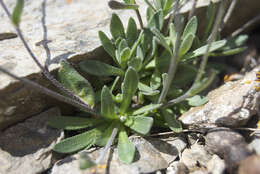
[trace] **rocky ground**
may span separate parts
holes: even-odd
[[[225,62],[230,66],[229,79],[224,83],[221,76],[219,82],[220,86],[208,93],[209,102],[202,106],[192,108],[179,118],[182,122],[185,128],[184,132],[180,134],[174,134],[170,131],[145,137],[132,136],[132,140],[136,146],[138,151],[135,162],[130,165],[122,164],[117,158],[117,149],[113,147],[100,166],[81,172],[78,167],[79,154],[64,156],[51,152],[52,147],[64,137],[64,132],[47,126],[47,119],[53,115],[59,115],[72,112],[73,108],[50,99],[24,87],[21,83],[0,74],[0,174],[33,174],[38,173],[45,174],[118,173],[134,174],[138,173],[197,174],[230,174],[234,173],[243,174],[260,174],[260,132],[256,128],[260,128],[259,117],[259,94],[260,83],[256,82],[256,72],[260,70],[260,31],[257,26],[249,27],[250,38],[247,44],[249,48],[243,53],[233,57],[221,58],[221,61]],[[112,12],[102,0],[90,1],[86,3],[81,0],[75,0],[69,3],[65,1],[55,0],[51,1],[44,0],[40,1],[27,1],[22,26],[27,40],[43,64],[47,57],[51,58],[46,62],[51,64],[51,70],[55,71],[59,59],[68,58],[75,63],[86,58],[99,58],[104,55],[97,36],[97,31],[102,30],[108,33],[109,27],[109,22]],[[22,77],[26,77],[46,86],[50,86],[41,75],[39,70],[31,60],[16,36],[6,16],[0,11],[1,26],[0,31],[0,66],[6,67],[12,72]],[[245,7],[236,9],[224,31],[227,36],[248,21],[259,15],[260,3],[256,0],[245,1],[239,0],[239,7]],[[91,159],[97,157],[103,148],[94,148],[89,151]],[[129,13],[125,12],[119,11],[120,16],[126,23]],[[40,45],[48,40],[50,53],[46,52],[46,47]],[[12,8],[15,0],[6,1],[8,7]],[[198,11],[203,9],[204,1],[200,1]],[[243,11],[243,18],[239,17]]]

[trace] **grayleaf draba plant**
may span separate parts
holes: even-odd
[[[245,47],[240,47],[246,40],[248,36],[240,36],[233,38],[219,40],[219,29],[221,25],[227,1],[221,1],[218,13],[213,2],[208,7],[205,30],[201,39],[197,35],[198,20],[194,15],[186,24],[183,15],[178,12],[184,1],[178,0],[145,0],[147,7],[146,17],[147,25],[145,25],[139,11],[139,7],[134,0],[125,0],[121,2],[110,0],[109,5],[112,9],[135,10],[140,26],[139,30],[134,19],[130,16],[126,30],[117,14],[113,13],[110,24],[111,39],[102,31],[97,32],[104,49],[114,62],[110,64],[94,60],[85,60],[79,63],[79,69],[82,73],[77,72],[71,64],[66,61],[61,61],[61,67],[58,72],[57,80],[41,65],[25,40],[19,27],[24,1],[18,0],[12,16],[8,11],[3,1],[0,0],[1,5],[13,23],[17,33],[31,57],[41,69],[44,76],[63,92],[64,96],[52,91],[24,78],[20,78],[0,67],[0,71],[23,82],[27,85],[55,98],[73,105],[80,109],[81,113],[75,116],[52,117],[49,122],[50,126],[70,131],[81,132],[77,135],[67,138],[55,145],[53,150],[62,153],[71,153],[94,146],[106,146],[98,158],[94,162],[83,152],[81,153],[80,166],[83,169],[91,167],[101,162],[107,152],[117,137],[118,156],[121,161],[129,164],[134,160],[135,152],[135,147],[128,137],[133,133],[144,135],[148,134],[153,126],[158,127],[168,128],[175,132],[181,132],[182,128],[176,117],[187,110],[191,106],[197,106],[206,103],[208,99],[198,94],[210,85],[217,73],[208,62],[208,56],[231,55],[244,51]],[[101,77],[108,77],[109,81],[101,81],[104,87],[92,86],[88,80],[80,74],[85,74]]]

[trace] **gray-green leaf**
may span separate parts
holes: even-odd
[[[127,164],[129,164],[133,161],[135,153],[135,147],[130,141],[128,138],[127,134],[123,126],[122,127],[119,133],[118,142],[118,147],[117,145],[118,151],[118,156],[121,161]]]
[[[125,34],[123,25],[120,19],[117,14],[113,13],[112,16],[110,26],[110,30],[111,34],[115,40],[119,37],[125,38]]]
[[[94,126],[99,124],[104,121],[99,119],[85,118],[81,117],[63,116],[51,116],[48,121],[48,125],[55,128],[67,130],[76,130]]]
[[[153,111],[153,110],[157,109],[163,105],[160,104],[151,104],[144,106],[136,110],[131,114],[134,115],[139,115],[144,113]]]
[[[182,60],[185,61],[191,59],[195,57],[201,56],[205,54],[207,50],[208,45],[204,45],[206,46],[203,46],[195,50],[190,53],[187,54],[182,57]],[[214,42],[211,44],[209,52],[212,52],[217,50],[221,48],[226,44],[226,40],[220,40],[215,42]]]
[[[109,88],[106,86],[104,86],[101,93],[101,113],[105,118],[112,119],[116,119],[115,106],[113,101],[112,94],[110,92]]]
[[[138,86],[139,78],[137,73],[135,69],[131,67],[129,67],[125,75],[125,76],[122,87],[123,100],[121,104],[120,111],[121,113],[125,113],[125,112],[128,108],[131,102],[131,100],[134,95],[136,91]]]
[[[194,37],[196,34],[198,24],[197,17],[195,16],[193,16],[189,21],[186,26],[183,32],[183,34],[181,38],[181,39],[185,39],[189,34],[192,34]]]
[[[70,153],[75,152],[87,147],[88,148],[93,145],[94,145],[97,138],[101,133],[97,129],[93,129],[84,133],[68,138],[67,138],[64,140],[63,140],[54,146],[53,150],[60,153]]]
[[[99,38],[101,42],[103,47],[108,54],[113,58],[114,62],[118,62],[116,60],[115,53],[115,49],[116,51],[115,47],[109,38],[101,31],[99,31]]]
[[[123,76],[124,74],[124,72],[120,69],[105,63],[99,61],[93,60],[84,60],[86,61],[82,61],[79,65],[80,69],[84,72],[94,75],[99,76]]]
[[[94,107],[95,103],[95,94],[93,89],[91,85],[88,81],[88,80],[81,76],[68,62],[64,61],[61,62],[61,67],[58,72],[58,79],[65,88],[67,88],[73,92],[84,102],[92,107]]]
[[[162,110],[162,113],[167,124],[170,129],[174,132],[178,133],[182,131],[182,127],[181,123],[177,120],[174,114],[170,109],[165,109],[167,110]]]
[[[184,55],[189,51],[191,47],[193,42],[194,36],[193,34],[189,34],[182,40],[179,51],[179,56],[180,58]]]
[[[138,133],[144,135],[148,134],[153,124],[153,119],[152,117],[140,116],[135,116],[131,119],[133,119],[133,123],[130,125],[128,125],[128,127]]]
[[[138,31],[137,26],[135,20],[131,17],[130,16],[128,23],[126,34],[127,43],[131,48],[137,39],[138,37]]]

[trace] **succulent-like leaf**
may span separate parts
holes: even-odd
[[[131,17],[130,16],[128,23],[126,34],[127,44],[128,42],[129,47],[132,47],[136,40],[137,40],[138,36],[138,31],[137,26],[135,20]]]
[[[144,55],[145,54],[152,48],[153,40],[153,32],[152,34],[151,30],[144,28],[143,32],[144,34],[143,33],[143,38],[141,43],[142,45]]]
[[[148,134],[153,124],[153,119],[152,117],[142,116],[135,116],[131,119],[133,119],[133,123],[130,125],[126,125],[131,129],[140,134],[144,135]]]
[[[121,53],[125,48],[128,48],[128,45],[126,39],[121,39],[120,44],[119,42],[118,50],[121,55]]]
[[[234,37],[232,38],[227,40],[227,42],[224,47],[221,48],[221,50],[228,51],[228,50],[236,48],[242,46],[248,39],[248,35],[240,35],[236,37]]]
[[[166,0],[164,5],[163,10],[163,11],[165,17],[171,10],[173,6],[174,0]]]
[[[120,19],[117,14],[113,13],[112,16],[110,26],[110,32],[113,37],[115,40],[120,37],[125,38],[124,26],[123,25]]]
[[[195,16],[193,16],[189,21],[186,26],[183,32],[183,34],[181,38],[181,39],[185,39],[189,34],[192,34],[194,37],[196,34],[198,24],[197,17]]]
[[[114,62],[118,62],[116,60],[115,53],[115,49],[116,51],[115,47],[111,41],[106,35],[104,32],[100,31],[99,32],[99,38],[101,42],[103,47],[108,54],[113,58]]]
[[[167,48],[167,52],[168,50],[171,55],[172,53],[172,51],[167,42],[165,38],[160,32],[159,30],[155,28],[151,28],[151,30],[155,35],[158,40],[158,41],[166,50]]]
[[[143,95],[152,96],[159,94],[161,92],[159,90],[155,90],[152,88],[140,82],[138,84],[138,88]]]
[[[139,57],[135,57],[133,58],[128,62],[128,66],[130,66],[134,68],[138,73],[139,71],[142,67],[142,59]]]
[[[185,87],[191,83],[194,79],[195,78],[198,71],[198,69],[192,65],[188,64],[184,64],[180,63],[177,70],[175,77],[172,83],[172,85],[175,85],[181,87]]]
[[[238,47],[240,48],[236,48],[224,51],[217,53],[218,52],[214,53],[211,53],[210,56],[228,56],[237,54],[242,52],[246,50],[248,48],[246,47]]]
[[[125,75],[125,76],[122,87],[123,100],[121,104],[120,111],[121,113],[125,113],[125,112],[129,106],[131,102],[131,100],[134,95],[136,91],[138,86],[139,78],[137,73],[135,69],[131,67],[129,67]]]
[[[106,86],[104,86],[101,93],[101,113],[105,118],[112,119],[116,119],[117,117],[115,111],[115,106],[113,101],[112,94],[110,92],[109,88]]]
[[[120,69],[105,63],[99,61],[93,60],[86,60],[84,61],[83,61],[79,64],[80,70],[87,73],[98,76],[123,76],[124,74],[124,72]]]
[[[91,85],[88,81],[88,80],[81,76],[68,62],[64,61],[61,62],[61,67],[58,72],[58,79],[65,88],[67,88],[73,92],[84,102],[92,107],[94,107],[95,101],[95,94],[93,89]]]
[[[87,118],[80,117],[64,116],[51,116],[48,121],[48,125],[55,128],[67,130],[76,130],[85,128],[90,127],[92,127],[97,125],[104,121],[104,120],[99,119]]]
[[[118,142],[118,147],[117,145],[118,151],[118,156],[121,161],[127,164],[129,164],[133,161],[135,153],[135,147],[130,141],[128,138],[127,134],[123,126],[122,126],[119,133]]]
[[[137,48],[136,55],[136,57],[142,58],[141,59],[142,62],[144,59],[144,54],[142,49],[139,45]]]
[[[140,115],[144,113],[153,111],[154,110],[159,108],[160,106],[161,108],[161,104],[150,104],[145,106],[144,106],[136,110],[131,114],[134,115]]]
[[[120,64],[123,70],[124,69],[125,69],[127,65],[127,63],[130,57],[131,51],[128,47],[124,49],[123,49],[121,53],[120,54]]]
[[[178,133],[182,131],[182,127],[181,123],[177,120],[173,112],[169,109],[164,109],[166,110],[162,110],[162,113],[164,117],[164,119],[166,122],[169,128],[174,132]]]
[[[193,34],[189,34],[182,40],[179,51],[179,56],[180,58],[184,55],[189,51],[191,47],[195,36]]]
[[[60,153],[70,153],[78,151],[84,148],[88,148],[95,144],[95,142],[98,136],[100,136],[101,132],[97,129],[94,129],[90,130],[81,134],[68,138],[67,138],[64,140],[63,140],[54,146],[53,150]]]
[[[109,7],[114,10],[124,10],[129,9],[136,10],[140,7],[139,6],[135,4],[131,4],[127,3],[127,4],[119,2],[114,0],[110,0],[108,3]]]
[[[24,0],[17,0],[16,5],[12,14],[11,18],[12,22],[15,26],[19,26],[21,19],[22,14],[24,6]]]
[[[184,56],[183,56],[182,60],[184,61],[200,56],[204,55],[206,53],[208,45],[204,45],[206,46],[203,46],[189,53],[188,53]],[[221,48],[226,44],[226,40],[218,40],[220,41],[213,42],[211,45],[209,52],[212,52],[217,50]]]
[[[187,99],[185,100],[187,100],[189,105],[192,106],[199,106],[203,105],[208,102],[208,98],[203,96],[197,95],[194,96]]]
[[[146,14],[146,20],[149,21],[150,21],[153,15],[155,14],[155,10],[149,6],[147,9]],[[147,0],[146,0],[144,1],[149,1]]]
[[[160,31],[162,29],[164,20],[163,19],[163,14],[162,10],[160,10],[156,12],[151,18],[148,23],[147,27],[150,28],[155,28]]]
[[[155,70],[151,77],[150,84],[151,88],[155,90],[158,89],[161,85],[161,75],[159,71],[157,70]]]

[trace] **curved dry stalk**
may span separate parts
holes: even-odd
[[[73,92],[66,88],[60,83],[50,74],[48,70],[43,67],[39,61],[30,48],[25,39],[19,26],[14,25],[14,27],[16,31],[18,36],[21,40],[24,46],[31,57],[37,65],[39,67],[46,78],[51,81],[51,83],[69,96],[74,100],[81,104],[85,106],[85,111],[86,109],[89,110],[91,112],[95,112],[89,105],[83,102],[80,98],[75,95],[74,94]],[[4,0],[0,0],[0,3],[5,12],[10,20],[11,20],[11,15],[4,2],[2,1]]]

